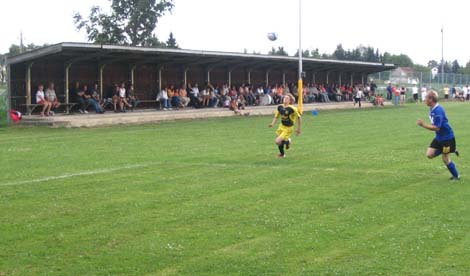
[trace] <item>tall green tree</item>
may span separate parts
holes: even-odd
[[[310,56],[313,58],[321,58],[321,54],[319,53],[319,49],[317,48],[313,50],[311,50]]]
[[[310,52],[309,50],[303,50],[302,53],[302,57],[306,58],[310,58],[311,57]],[[297,50],[294,56],[294,57],[298,57],[299,55],[298,53],[300,52]]]
[[[344,49],[342,45],[343,44],[338,44],[336,50],[334,51],[332,56],[334,59],[343,60],[347,59],[346,51]]]
[[[105,13],[99,6],[93,6],[88,17],[84,18],[79,12],[74,13],[74,21],[78,30],[85,29],[89,41],[96,43],[105,43],[123,45],[139,46],[158,45],[154,32],[156,28],[159,18],[163,16],[166,12],[171,12],[174,6],[173,0],[109,0],[111,3],[111,9],[110,13]]]
[[[452,73],[458,73],[461,67],[460,66],[458,60],[454,60],[452,63],[452,67],[451,69]]]
[[[278,49],[275,49],[273,46],[270,52],[269,51],[269,55],[284,56],[289,56],[287,52],[284,48],[285,47],[282,46],[278,47]]]
[[[172,32],[170,32],[169,37],[166,43],[166,46],[167,48],[178,49],[180,48]],[[245,48],[245,52],[247,53],[247,51]]]
[[[23,44],[22,48],[20,45],[12,44],[9,48],[9,52],[5,55],[10,56],[21,54],[19,53],[30,51],[39,48],[48,46],[49,44],[40,45],[36,45],[33,43],[32,43],[25,46]]]
[[[429,68],[433,68],[438,66],[440,64],[435,60],[430,60],[427,65]]]

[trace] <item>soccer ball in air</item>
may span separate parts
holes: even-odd
[[[269,40],[274,41],[276,41],[278,37],[276,33],[272,32],[269,32],[267,36]]]

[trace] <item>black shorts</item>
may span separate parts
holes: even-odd
[[[361,98],[354,97],[355,104],[356,103],[357,103],[361,102]]]
[[[448,99],[449,97],[449,95],[445,95],[445,99]]]
[[[414,100],[418,100],[418,94],[413,94],[413,98]]]
[[[441,150],[443,154],[455,153],[456,149],[456,142],[454,137],[453,139],[439,142],[435,138],[431,143],[430,148]]]

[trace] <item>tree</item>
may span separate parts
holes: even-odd
[[[451,69],[452,73],[458,73],[460,69],[460,66],[457,60],[454,60],[452,63],[452,67]]]
[[[101,8],[97,6],[93,6],[87,19],[84,19],[80,13],[76,12],[74,15],[74,22],[78,30],[85,29],[89,41],[96,43],[106,43],[122,45],[141,46],[145,46],[158,44],[154,32],[159,18],[163,16],[166,12],[171,12],[174,6],[173,0],[109,0],[111,3],[111,10],[110,14],[103,12]]]
[[[0,54],[0,83],[4,83],[6,80],[6,69],[5,67],[6,55]]]
[[[41,46],[40,45],[36,45],[32,43],[25,46],[24,45],[22,50],[20,45],[12,44],[9,49],[9,51],[6,55],[11,56],[19,54],[23,52],[30,51],[39,48],[48,46],[50,44],[45,44]]]
[[[178,49],[180,48],[176,41],[176,39],[174,37],[172,32],[171,31],[168,39],[166,43],[166,46],[167,48]],[[247,52],[246,48],[245,51]]]
[[[427,65],[429,68],[433,68],[438,66],[439,65],[437,61],[435,60],[430,60]]]
[[[9,56],[20,54],[22,51],[20,46],[15,44],[12,44],[9,49],[9,51],[8,55],[11,55]]]
[[[310,51],[308,50],[304,50],[302,56],[302,57],[306,58],[310,58],[311,57],[310,55]],[[298,57],[299,56],[298,53],[299,51],[297,50],[294,56],[294,57]]]
[[[277,51],[273,46],[271,50],[268,54],[270,55],[283,56],[289,56],[287,52],[285,51],[284,47],[278,47]]]
[[[314,50],[312,50],[310,56],[313,58],[321,58],[321,54],[319,53],[319,49],[317,48]]]
[[[342,44],[338,44],[336,50],[333,52],[332,56],[334,59],[341,60],[345,60],[346,58],[346,51],[343,49]]]
[[[408,56],[404,54],[396,55],[391,55],[390,53],[386,52],[385,52],[383,56],[382,62],[387,63],[392,63],[400,67],[413,67],[414,64],[411,58]]]

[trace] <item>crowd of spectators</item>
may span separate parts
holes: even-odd
[[[270,86],[255,86],[247,84],[243,84],[238,86],[225,84],[221,85],[214,85],[206,83],[202,86],[197,83],[177,88],[173,85],[167,85],[159,92],[156,99],[160,110],[169,110],[183,108],[190,106],[196,108],[206,108],[223,107],[233,109],[236,107],[243,109],[247,106],[260,106],[281,104],[283,96],[289,94],[293,94],[297,102],[299,95],[296,83],[274,85]],[[372,82],[371,84],[361,85],[352,85],[347,84],[343,85],[332,84],[328,85],[316,84],[307,84],[303,89],[302,95],[304,103],[322,102],[326,103],[331,102],[357,101],[357,95],[360,94],[360,98],[370,101],[371,97],[376,98],[376,94],[377,86]]]
[[[185,86],[165,85],[156,95],[157,109],[164,111],[189,107],[196,108],[227,108],[238,114],[245,114],[241,111],[248,106],[264,106],[281,104],[283,96],[289,94],[293,95],[297,102],[299,95],[296,83],[257,86],[246,84],[242,84],[238,86],[225,84],[215,85],[208,83],[201,85],[195,83]],[[104,94],[100,93],[98,84],[88,85],[76,81],[70,91],[70,101],[78,104],[78,112],[84,114],[91,110],[99,114],[103,114],[105,110],[110,109],[115,112],[123,112],[132,111],[140,101],[135,95],[133,85],[124,83],[115,84]],[[369,101],[374,104],[379,100],[379,106],[381,97],[377,97],[376,92],[377,86],[372,82],[371,84],[359,85],[352,85],[346,84],[342,85],[332,84],[327,85],[310,83],[304,86],[302,95],[304,103],[323,102],[343,102],[348,101],[358,103],[361,107],[361,100]],[[37,103],[43,106],[40,116],[49,116],[54,115],[54,110],[61,105],[55,92],[54,84],[50,83],[45,93],[43,85],[39,85],[36,97]]]

